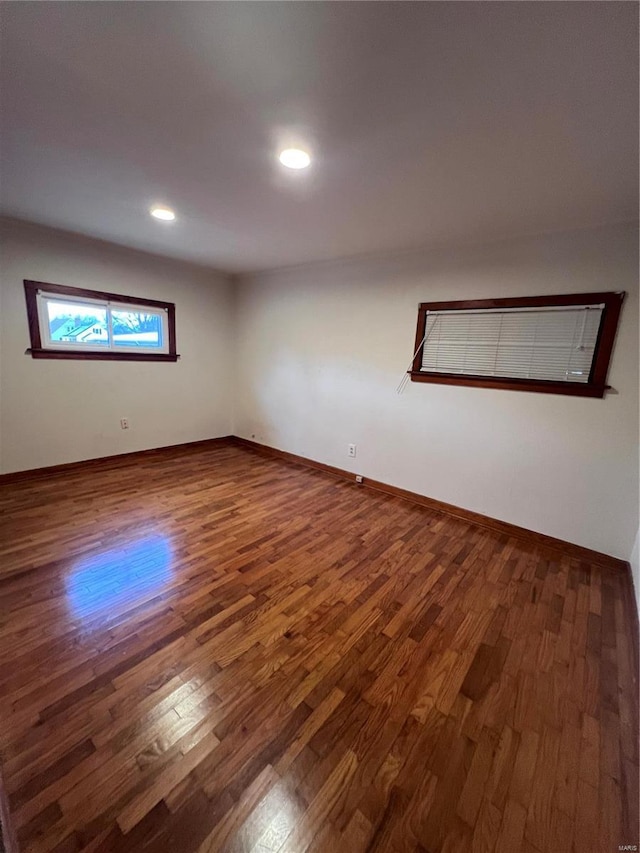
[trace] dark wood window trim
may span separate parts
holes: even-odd
[[[30,280],[24,280],[24,284],[28,323],[31,345],[27,352],[34,358],[49,359],[175,362],[179,359],[176,349],[175,304],[125,295]],[[167,311],[168,344],[168,352],[164,353],[111,351],[107,352],[74,350],[43,347],[41,337],[39,321],[37,296],[39,291],[49,294],[108,301]]]
[[[595,293],[567,294],[552,296],[526,297],[420,303],[414,349],[415,355],[410,375],[412,381],[419,382],[550,393],[602,398],[608,387],[606,381],[621,309],[625,292],[600,292]],[[560,382],[532,379],[525,379],[423,372],[420,368],[422,363],[424,338],[428,311],[544,307],[582,305],[605,304],[602,316],[590,375],[588,383]]]

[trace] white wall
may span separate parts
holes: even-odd
[[[405,253],[394,256],[329,263],[243,277],[238,281],[237,304],[238,334],[234,433],[257,441],[626,559],[630,557],[638,525],[638,293],[637,228],[631,225],[522,239],[483,247]],[[412,355],[418,302],[436,300],[599,291],[628,291],[609,377],[615,391],[602,400],[546,394],[410,383],[401,397],[395,389]],[[357,443],[357,459],[347,458],[347,443]]]
[[[2,223],[2,254],[0,262],[0,472],[10,472],[226,435],[231,432],[230,368],[232,361],[232,287],[229,277],[194,266],[39,227],[7,221]],[[177,349],[182,357],[175,363],[34,360],[25,353],[29,340],[22,279],[30,279],[176,302]],[[120,417],[130,418],[130,430],[120,430]]]

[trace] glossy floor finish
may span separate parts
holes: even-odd
[[[316,472],[223,443],[206,449],[175,450],[1,487],[0,749],[13,822],[22,851],[302,852],[421,851],[456,853],[605,853],[638,842],[638,772],[636,688],[628,580],[622,572],[571,558]]]

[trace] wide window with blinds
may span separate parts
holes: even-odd
[[[434,382],[601,397],[605,394],[607,374],[623,297],[623,293],[595,293],[560,296],[431,303],[420,304],[415,352],[411,375],[413,381]]]

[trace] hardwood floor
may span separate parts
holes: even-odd
[[[0,754],[14,827],[22,852],[125,851],[268,853],[418,851],[433,853],[605,853],[638,842],[637,671],[627,575],[597,563],[587,563],[307,469],[224,444],[217,447],[164,451],[131,462],[114,460],[1,487]]]

